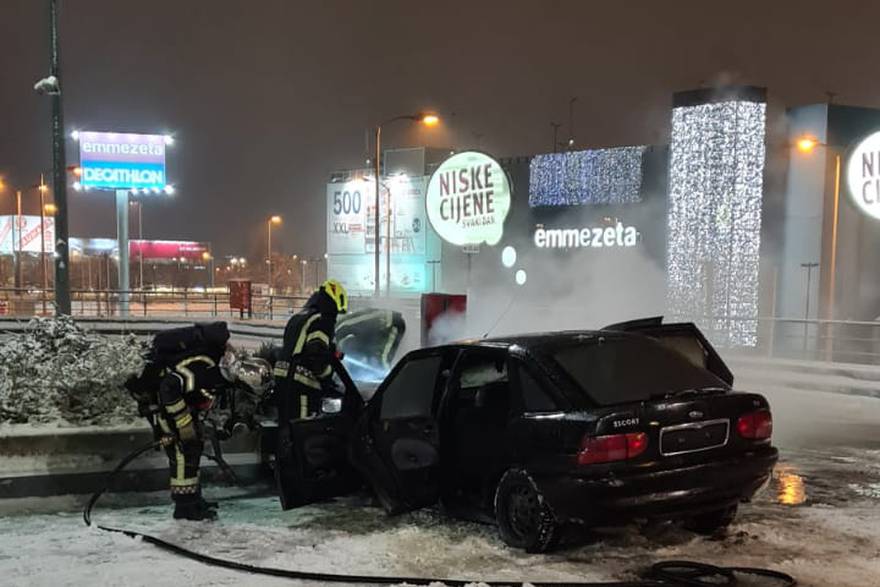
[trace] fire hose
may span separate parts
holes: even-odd
[[[788,574],[773,570],[747,567],[723,567],[698,562],[673,560],[656,563],[645,572],[642,580],[618,582],[553,582],[527,581],[537,587],[684,587],[688,586],[719,587],[744,587],[750,583],[740,582],[740,578],[749,576],[762,579],[761,585],[776,585],[780,587],[794,587],[798,582]],[[247,573],[280,577],[295,580],[316,581],[331,583],[390,585],[397,584],[423,585],[438,584],[460,587],[476,583],[497,587],[520,584],[520,581],[491,581],[389,576],[355,575],[314,572],[246,564],[197,552],[157,537],[139,531],[94,524],[99,530],[140,539],[170,553],[209,565]],[[101,496],[109,490],[115,477],[132,462],[144,453],[160,447],[162,442],[156,440],[144,445],[125,457],[107,476],[104,486],[91,496],[83,511],[83,518],[86,526],[92,526],[92,510]]]

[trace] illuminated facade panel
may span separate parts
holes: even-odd
[[[532,158],[530,166],[529,191],[529,203],[531,207],[544,206],[561,206],[603,204],[626,204],[639,202],[642,182],[642,158],[645,146],[628,146],[623,147],[538,155]]]
[[[681,105],[673,108],[669,179],[669,198],[667,252],[668,306],[674,316],[696,320],[719,344],[730,346],[754,346],[757,341],[759,298],[759,258],[765,153],[766,106],[764,100],[729,99],[722,101]]]

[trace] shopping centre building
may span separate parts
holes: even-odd
[[[501,318],[526,330],[559,327],[560,321],[573,328],[595,327],[620,319],[659,314],[696,320],[717,343],[727,346],[750,346],[802,332],[803,324],[778,324],[772,318],[869,321],[880,315],[880,281],[873,255],[880,243],[880,136],[861,142],[880,129],[880,110],[821,104],[787,110],[787,140],[769,141],[765,90],[754,86],[682,92],[673,95],[669,144],[625,146],[495,159],[485,154],[425,149],[388,150],[384,153],[380,216],[380,290],[399,297],[431,292],[468,293],[469,317],[476,308],[491,328]],[[375,179],[369,170],[334,172],[327,187],[327,233],[328,273],[342,280],[355,294],[370,295],[374,289]],[[811,345],[816,346],[825,325],[812,325]],[[516,316],[546,317],[542,323],[518,322]],[[507,308],[514,316],[500,316]]]

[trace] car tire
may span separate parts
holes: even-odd
[[[685,526],[687,529],[701,535],[711,535],[719,531],[727,528],[735,519],[737,512],[737,505],[732,505],[727,507],[702,513],[691,518],[686,521]]]
[[[512,469],[505,473],[498,484],[495,494],[494,503],[495,516],[501,538],[509,546],[522,549],[530,553],[540,553],[553,549],[558,543],[561,532],[561,526],[532,479],[525,471]]]

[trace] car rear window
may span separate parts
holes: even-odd
[[[551,351],[551,356],[591,399],[601,405],[607,405],[646,400],[652,397],[685,390],[709,387],[727,387],[722,381],[705,369],[695,365],[682,354],[646,337],[606,339],[602,343],[592,340],[584,343],[562,346]]]

